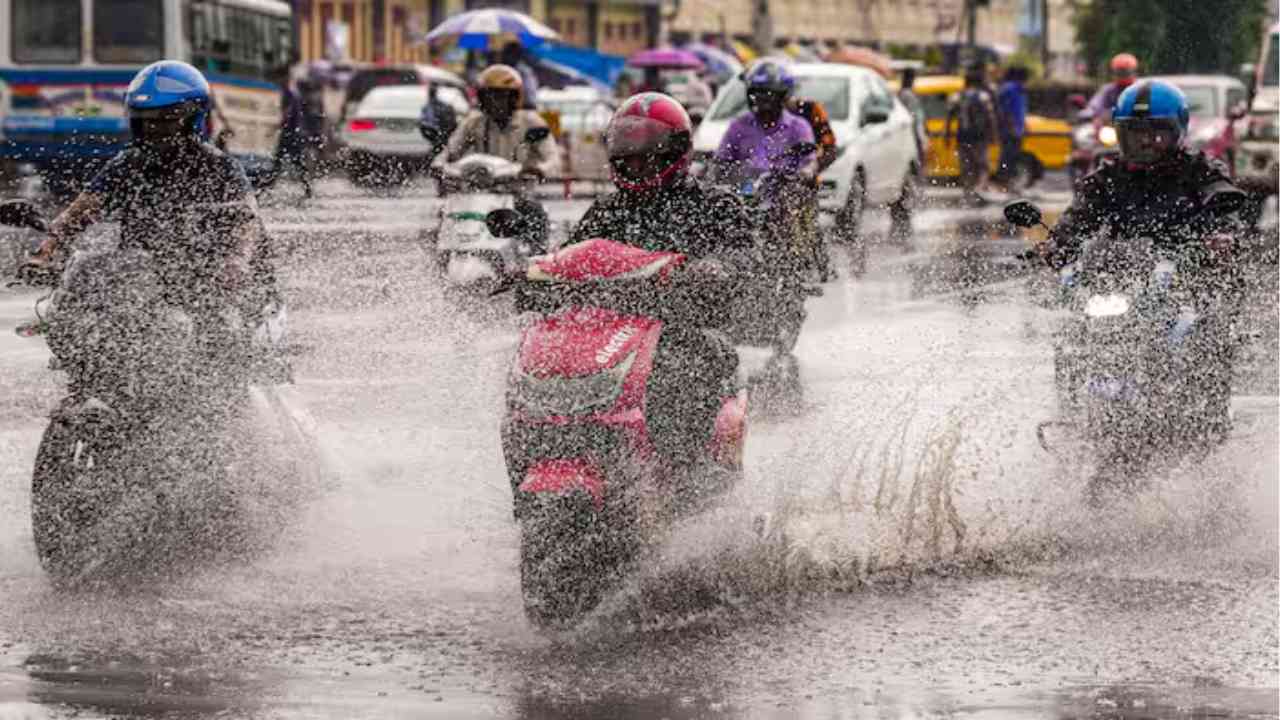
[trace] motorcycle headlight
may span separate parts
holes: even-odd
[[[1103,295],[1093,295],[1087,300],[1084,312],[1088,318],[1105,318],[1121,316],[1128,312],[1132,305],[1130,298],[1121,294],[1114,293]]]
[[[1087,148],[1096,144],[1096,135],[1091,124],[1085,124],[1076,128],[1073,133],[1073,139],[1074,145],[1078,148]]]
[[[1115,146],[1118,142],[1118,136],[1117,132],[1113,126],[1108,125],[1101,128],[1097,134],[1098,139],[1104,146],[1109,147]]]
[[[562,416],[574,416],[606,408],[616,401],[622,391],[626,379],[635,361],[637,352],[632,352],[617,365],[585,376],[540,378],[518,371],[514,380],[514,399],[528,414],[539,417]]]

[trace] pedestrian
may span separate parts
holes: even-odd
[[[989,146],[998,139],[998,124],[995,113],[995,103],[990,93],[985,87],[985,72],[981,66],[971,66],[965,76],[965,87],[957,101],[949,108],[944,135],[947,148],[958,146],[961,180],[967,201],[979,206],[987,203],[980,193],[987,189],[990,172],[987,154]],[[954,121],[957,126],[955,136],[951,135]]]
[[[1005,71],[1004,80],[997,94],[1000,126],[1000,152],[996,178],[1010,193],[1015,191],[1013,184],[1018,175],[1018,171],[1022,156],[1022,143],[1025,136],[1027,107],[1027,96],[1024,85],[1029,76],[1027,68],[1020,66],[1012,66]]]
[[[917,149],[917,162],[922,171],[925,164],[925,155],[928,144],[926,124],[926,114],[920,99],[913,91],[916,72],[913,67],[907,67],[902,71],[901,88],[898,94],[900,100],[913,117],[914,125],[914,133]]]
[[[308,197],[311,192],[306,173],[299,169],[303,167],[305,152],[304,148],[303,115],[302,101],[296,81],[285,71],[282,79],[281,102],[281,120],[274,158],[273,179],[278,179],[285,171],[301,176]]]

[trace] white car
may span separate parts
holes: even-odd
[[[819,101],[827,111],[839,149],[838,159],[821,175],[819,203],[823,211],[836,214],[836,228],[844,241],[852,242],[858,239],[861,217],[867,204],[892,206],[897,218],[909,220],[915,197],[919,168],[912,116],[891,91],[880,75],[863,67],[838,64],[801,63],[788,65],[797,82],[796,95]],[[716,151],[732,120],[747,111],[745,88],[738,78],[723,87],[694,136],[695,156],[704,162]]]
[[[340,129],[339,137],[344,149],[344,161],[349,179],[360,185],[395,184],[426,168],[432,159],[432,146],[422,136],[419,126],[419,118],[428,96],[428,87],[421,85],[391,85],[373,88],[363,97]],[[450,86],[437,87],[437,97],[455,108],[460,120],[468,110],[466,100],[459,90]]]

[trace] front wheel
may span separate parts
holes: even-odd
[[[33,538],[40,564],[56,582],[67,582],[82,576],[94,566],[96,555],[92,535],[105,510],[116,503],[116,488],[109,481],[108,466],[114,463],[104,448],[109,446],[81,428],[55,417],[47,427],[38,450],[32,480],[32,522]]]
[[[521,513],[520,566],[522,592],[526,614],[536,625],[544,627],[571,622],[584,616],[598,605],[632,554],[634,546],[633,528],[616,526],[608,520],[610,514],[596,511],[582,494],[542,498],[535,496]]]
[[[913,229],[912,221],[919,194],[919,170],[913,166],[908,171],[903,183],[899,198],[889,206],[891,222],[889,234],[891,240],[905,252],[911,249]]]

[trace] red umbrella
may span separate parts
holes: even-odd
[[[866,67],[878,73],[887,79],[891,77],[893,73],[890,58],[868,48],[846,45],[836,50],[827,56],[826,61],[832,63],[848,64]]]
[[[660,48],[641,51],[628,59],[628,64],[634,67],[643,68],[673,69],[701,70],[704,66],[702,60],[695,54],[689,51],[672,48]]]

